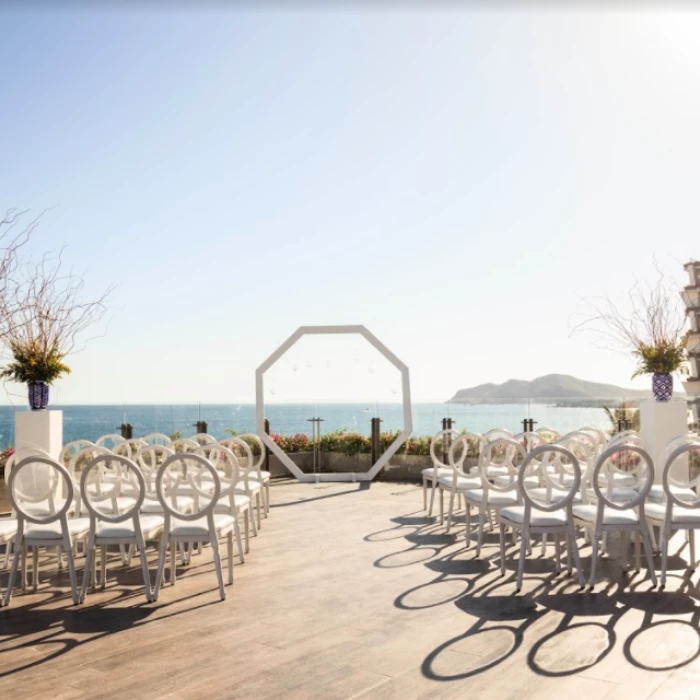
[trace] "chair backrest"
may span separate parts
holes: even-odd
[[[99,446],[105,447],[111,450],[116,446],[126,440],[121,435],[114,433],[106,434],[102,436],[95,441],[95,444]]]
[[[581,428],[581,431],[590,433],[596,436],[599,445],[603,450],[607,444],[609,440],[609,436],[604,432],[600,429],[592,425],[588,425]]]
[[[545,436],[537,432],[531,432],[521,432],[513,437],[514,440],[522,444],[526,451],[530,451],[538,447],[549,443]]]
[[[544,436],[546,440],[549,444],[555,442],[561,438],[561,433],[555,429],[548,427],[544,426],[534,431],[539,434]]]
[[[218,444],[223,446],[233,452],[237,459],[240,469],[249,472],[255,462],[252,449],[245,441],[238,437],[234,436],[219,441]]]
[[[159,467],[156,479],[156,489],[157,495],[167,517],[174,517],[180,520],[192,521],[205,517],[211,517],[221,495],[221,482],[219,473],[212,463],[203,455],[194,453],[175,453],[167,458]],[[195,505],[186,507],[178,505],[178,500],[187,497],[188,501],[193,497]]]
[[[485,441],[490,442],[501,438],[512,439],[515,435],[511,432],[504,428],[499,428],[495,429],[492,429],[484,433],[482,437],[483,437]]]
[[[581,498],[583,503],[588,503],[589,499],[588,489],[591,485],[593,473],[597,462],[597,454],[589,441],[568,433],[556,443],[571,452],[576,457],[581,475]]]
[[[450,465],[443,462],[444,451],[450,452],[453,442],[460,437],[459,431],[452,429],[444,429],[435,434],[432,438],[430,444],[430,454],[434,469],[441,468],[449,468]],[[440,451],[438,455],[438,450]]]
[[[174,450],[166,445],[156,444],[146,444],[139,449],[133,460],[141,470],[144,478],[146,494],[146,498],[153,500],[157,498],[156,485],[156,480],[159,467],[167,458],[175,454]]]
[[[75,511],[79,515],[82,511],[82,497],[80,485],[82,472],[89,462],[96,457],[103,454],[112,454],[108,448],[91,443],[72,455],[68,466],[68,470],[74,485],[75,503],[76,506]]]
[[[503,492],[515,489],[518,476],[518,471],[526,456],[526,451],[520,442],[506,438],[497,438],[483,446],[479,461],[479,467],[483,488],[485,489]],[[493,466],[503,467],[503,473],[498,475],[498,483],[493,478]]]
[[[700,469],[693,477],[690,472],[691,463],[681,464],[678,459],[686,455],[689,463],[694,453],[696,463],[700,464],[700,439],[690,439],[682,444],[678,444],[666,457],[662,479],[664,489],[668,503],[677,505],[686,508],[700,508],[700,497],[698,497],[698,486],[700,482]],[[684,488],[689,488],[695,491],[696,499],[691,501],[685,499],[681,500],[673,491],[673,487]],[[683,472],[687,473],[687,479],[680,476]],[[681,466],[673,474],[675,465]]]
[[[137,518],[145,497],[145,482],[142,472],[134,462],[125,456],[110,453],[99,455],[90,461],[83,470],[80,481],[82,502],[92,518],[112,523],[122,522],[131,518]]]
[[[127,458],[133,460],[138,452],[141,448],[148,445],[142,438],[130,438],[114,446],[113,453]]]
[[[470,448],[473,444],[477,444],[477,458],[479,455],[482,442],[482,436],[475,433],[466,432],[459,433],[457,439],[453,440],[450,446],[448,454],[448,459],[449,465],[460,475],[465,476],[464,467],[464,463],[468,457]],[[431,442],[431,457],[433,452],[433,442]],[[441,462],[436,463],[434,458],[434,464],[439,465]]]
[[[68,470],[58,462],[47,456],[34,454],[22,457],[14,464],[8,480],[8,489],[11,506],[18,518],[39,524],[47,524],[65,517],[73,501],[74,489]]]
[[[180,452],[184,453],[189,452],[195,452],[201,446],[201,444],[190,438],[178,438],[173,441],[173,448],[175,452]]]
[[[607,448],[598,458],[592,477],[592,486],[598,501],[599,508],[604,505],[617,510],[623,510],[638,507],[642,508],[654,480],[654,466],[652,458],[647,451],[635,444],[621,443]],[[612,495],[616,480],[614,476],[619,475],[627,477],[628,481],[623,494],[613,500]]]
[[[235,501],[234,497],[236,488],[241,481],[248,492],[248,478],[247,471],[240,468],[239,462],[235,453],[224,445],[217,443],[209,443],[201,446],[196,454],[204,457],[215,467],[220,479],[220,501],[227,500],[232,509],[235,510]]]
[[[609,447],[620,444],[629,444],[644,447],[644,440],[638,432],[633,430],[627,430],[614,435],[610,440],[606,446]]]
[[[581,470],[576,456],[569,450],[559,444],[547,444],[535,448],[526,455],[518,474],[518,490],[526,506],[532,508],[543,511],[551,512],[571,505],[581,483]],[[543,499],[535,496],[535,491],[531,492],[526,488],[525,479],[534,476],[545,485],[545,495]]]
[[[142,440],[150,445],[160,445],[165,446],[171,448],[173,447],[173,440],[169,436],[162,433],[155,432],[150,434],[143,437]]]
[[[206,433],[199,433],[194,435],[193,435],[188,439],[193,441],[200,445],[214,443],[218,442],[216,438]]]
[[[264,443],[258,435],[253,433],[245,433],[236,436],[250,446],[253,445],[252,448],[253,456],[258,458],[256,459],[250,468],[251,472],[256,473],[259,478],[261,477],[261,467],[265,459],[266,453],[266,449]]]
[[[668,441],[661,452],[660,461],[662,465],[666,465],[669,456],[676,448],[686,444],[698,442],[700,441],[700,436],[694,433],[689,432],[677,436]]]
[[[60,452],[58,461],[69,469],[75,453],[76,454],[85,448],[93,446],[95,444],[88,440],[81,439],[72,441],[65,445]]]

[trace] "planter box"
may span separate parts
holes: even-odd
[[[700,353],[700,333],[690,333],[688,336],[688,340],[687,349],[689,353]]]
[[[683,301],[687,309],[696,308],[700,308],[700,288],[692,286],[694,287],[687,287],[682,291],[680,293]]]

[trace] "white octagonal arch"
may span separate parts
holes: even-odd
[[[256,417],[257,433],[266,446],[299,481],[311,482],[320,481],[371,481],[387,463],[411,434],[412,430],[409,371],[407,366],[395,355],[375,336],[362,325],[341,325],[339,326],[301,326],[256,369]],[[353,473],[305,474],[277,444],[266,433],[264,429],[265,414],[264,395],[264,374],[304,335],[348,335],[357,334],[363,337],[401,372],[403,410],[403,430],[367,472]]]

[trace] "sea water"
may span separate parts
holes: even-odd
[[[255,404],[183,404],[179,405],[73,405],[51,407],[64,411],[64,443],[79,439],[95,440],[103,434],[118,432],[121,423],[131,423],[134,437],[160,432],[169,435],[177,433],[184,437],[195,434],[197,420],[206,421],[208,433],[220,439],[232,431],[239,433],[256,431]],[[535,420],[535,427],[550,427],[563,433],[588,425],[595,425],[605,429],[612,427],[604,409],[585,407],[562,407],[544,404],[463,405],[439,403],[414,403],[412,407],[413,435],[433,435],[442,428],[442,418],[453,418],[455,429],[481,433],[493,428],[505,428],[515,433],[523,430],[522,422],[526,417]],[[372,417],[380,417],[382,431],[403,429],[403,410],[400,404],[280,404],[266,404],[265,411],[272,432],[285,434],[312,433],[310,419],[321,418],[321,434],[342,429],[369,435]],[[12,444],[14,439],[14,407],[0,407],[0,448]]]

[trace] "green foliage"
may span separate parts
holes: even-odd
[[[687,368],[685,364],[687,358],[686,349],[686,338],[684,337],[676,341],[663,342],[655,345],[650,345],[640,342],[637,348],[632,353],[637,361],[637,368],[632,376],[634,378],[641,375],[659,373],[672,373],[676,372],[687,373]]]
[[[19,383],[40,382],[51,384],[62,376],[71,372],[70,368],[62,362],[66,354],[60,352],[56,344],[47,349],[37,342],[22,343],[11,340],[10,345],[14,360],[10,363],[0,372],[0,377]]]
[[[182,432],[183,431],[179,430],[169,435],[170,440],[174,442],[181,439],[182,437]]]
[[[630,429],[640,431],[640,413],[639,409],[635,408],[628,402],[623,402],[620,406],[613,409],[606,407],[604,409],[612,427],[612,434],[616,433],[618,429],[618,420],[624,420],[629,421]]]

